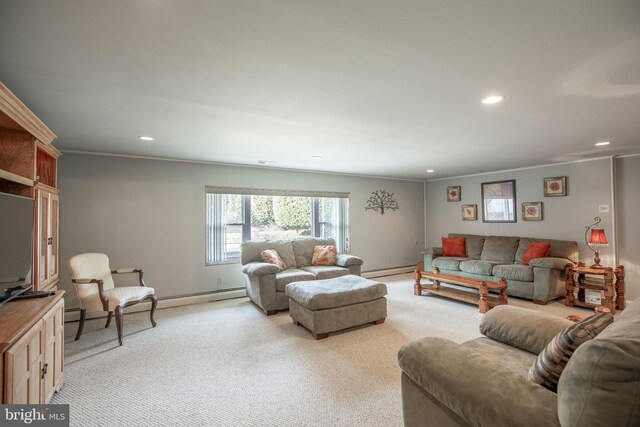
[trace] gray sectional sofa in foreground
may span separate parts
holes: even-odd
[[[243,242],[241,246],[241,255],[242,271],[246,274],[245,282],[248,297],[268,315],[274,314],[279,310],[289,309],[289,299],[285,294],[286,285],[294,282],[334,278],[350,274],[360,276],[363,262],[361,258],[348,254],[338,254],[336,266],[312,266],[313,253],[315,245],[335,245],[335,239],[323,238],[304,237],[290,240],[252,241]],[[276,265],[263,262],[261,252],[268,249],[276,250],[288,268],[282,271]]]
[[[436,247],[423,250],[424,270],[429,271],[436,267],[443,273],[496,281],[503,277],[508,281],[508,295],[530,299],[535,303],[544,304],[565,295],[565,266],[569,263],[577,264],[579,260],[579,251],[577,242],[560,240],[510,236],[487,236],[451,233],[448,237],[464,237],[467,257],[442,257],[442,248]],[[533,259],[528,266],[522,264],[523,257],[531,242],[551,242],[549,257]]]
[[[509,306],[499,306],[484,314],[479,331],[486,336],[459,344],[440,338],[425,338],[402,347],[397,357],[402,370],[401,379],[404,427],[493,426],[572,426],[640,426],[640,301],[636,300],[610,325],[593,339],[577,348],[560,376],[557,394],[527,379],[527,372],[539,354],[556,334],[572,324],[570,321],[531,310]]]

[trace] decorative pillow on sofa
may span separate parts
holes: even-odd
[[[557,334],[541,353],[538,356],[528,373],[528,379],[533,382],[539,384],[552,391],[556,392],[560,376],[573,352],[582,344],[590,340],[605,329],[609,324],[613,322],[613,315],[610,313],[602,313],[587,318],[571,326]]]
[[[467,257],[465,246],[465,238],[452,238],[442,237],[443,255],[445,257]]]
[[[261,255],[264,262],[272,264],[277,265],[282,271],[286,269],[286,265],[276,250],[269,249],[261,252]]]
[[[538,258],[542,258],[548,256],[551,247],[551,243],[547,242],[532,242],[528,247],[524,255],[523,254],[523,259],[522,263],[525,265],[529,265],[529,262],[533,259]]]
[[[329,266],[336,265],[337,259],[337,251],[336,246],[332,245],[318,245],[314,246],[314,250],[312,260],[312,265],[317,266]]]

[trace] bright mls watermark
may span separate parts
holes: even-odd
[[[69,404],[61,404],[59,405],[0,405],[0,426],[5,427],[24,426],[47,427],[69,427]]]

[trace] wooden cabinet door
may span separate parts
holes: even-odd
[[[41,190],[37,190],[37,201],[36,240],[36,259],[38,275],[37,279],[38,289],[45,287],[48,280],[48,275],[49,271],[47,263],[48,245],[49,229],[48,231],[49,215],[49,193]]]
[[[59,198],[57,194],[51,194],[49,195],[48,226],[48,243],[47,258],[48,278],[49,282],[57,280],[58,276],[58,222],[59,202]]]
[[[42,343],[44,360],[43,367],[43,376],[42,403],[48,403],[54,392],[61,387],[63,368],[63,363],[64,323],[64,300],[62,299],[43,316]]]
[[[39,320],[26,334],[5,352],[5,399],[7,404],[36,404],[41,403],[42,390],[41,385],[41,380],[43,364],[42,346],[41,345],[42,338],[41,334],[43,327],[43,321]]]
[[[59,261],[58,258],[58,231],[59,199],[58,195],[39,188],[37,192],[35,256],[37,272],[37,284],[36,289],[41,290],[45,290],[53,287],[58,278]]]

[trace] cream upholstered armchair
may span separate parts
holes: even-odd
[[[100,311],[109,312],[105,328],[109,327],[113,314],[115,313],[119,345],[123,344],[123,309],[127,307],[146,300],[151,300],[152,304],[150,318],[152,325],[157,326],[154,317],[157,304],[157,299],[154,289],[145,285],[142,270],[133,268],[110,270],[108,257],[104,254],[98,253],[86,253],[70,257],[68,264],[80,304],[80,321],[75,340],[78,340],[81,336],[87,311],[93,312]],[[123,274],[125,273],[137,273],[140,286],[115,287],[112,274]]]

